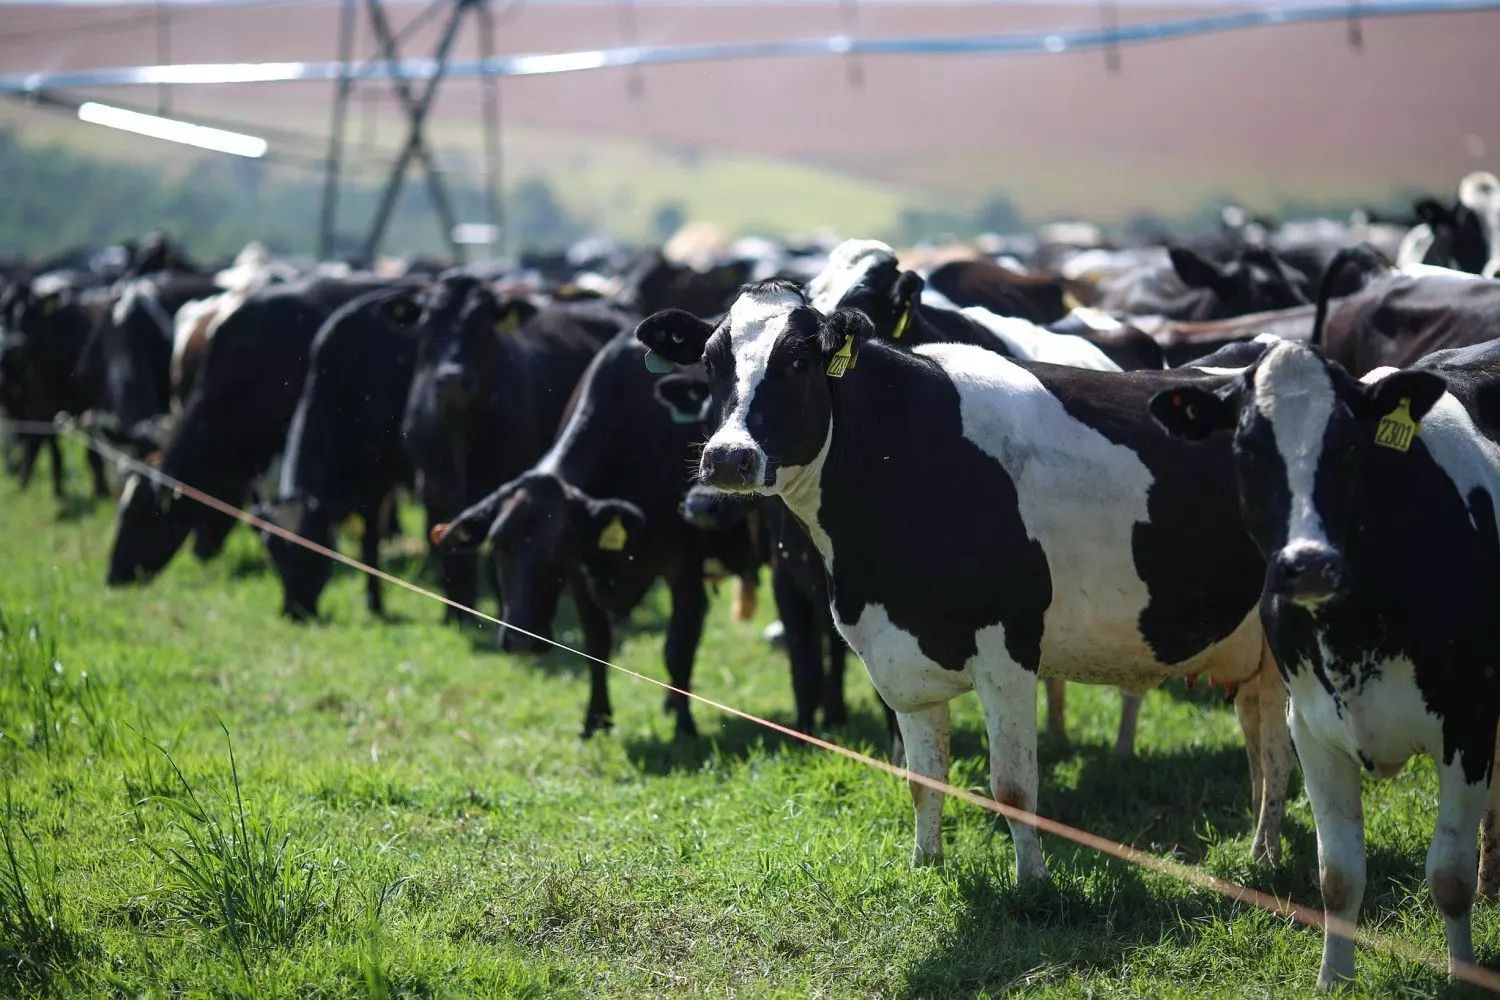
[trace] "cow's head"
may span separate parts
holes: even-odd
[[[1292,307],[1310,302],[1306,278],[1268,249],[1258,248],[1244,250],[1231,260],[1221,263],[1210,260],[1185,247],[1175,246],[1168,251],[1173,270],[1187,287],[1211,292],[1214,298],[1213,316],[1221,318]]]
[[[450,419],[461,419],[475,408],[488,390],[500,350],[500,337],[519,328],[538,310],[524,299],[501,303],[490,289],[472,275],[456,274],[440,279],[428,296],[419,320],[422,335],[417,364],[438,411]]]
[[[670,310],[648,317],[637,329],[637,338],[655,354],[677,365],[690,365],[702,359],[711,394],[715,428],[703,448],[699,471],[702,481],[725,490],[777,494],[820,457],[829,439],[832,418],[831,369],[841,375],[858,356],[859,347],[874,334],[869,318],[857,310],[841,309],[826,317],[809,305],[800,290],[790,282],[775,279],[746,286],[717,328],[681,311]]]
[[[1151,413],[1170,434],[1196,441],[1220,430],[1232,430],[1242,517],[1267,562],[1266,593],[1313,610],[1342,594],[1349,584],[1346,556],[1362,458],[1381,448],[1403,451],[1414,446],[1415,427],[1444,393],[1446,381],[1434,372],[1411,368],[1361,382],[1305,345],[1287,341],[1271,348],[1258,362],[1218,390],[1189,385],[1163,391],[1151,400]]]
[[[193,528],[192,501],[175,495],[172,489],[136,473],[127,478],[120,498],[114,540],[110,552],[106,581],[111,587],[147,582],[166,566]]]
[[[550,638],[559,598],[572,572],[580,570],[597,600],[609,611],[626,611],[650,583],[651,576],[640,558],[646,531],[645,518],[635,506],[620,500],[592,498],[550,473],[532,471],[510,482],[459,515],[436,539],[439,551],[461,551],[478,547],[488,538],[500,580],[504,620],[535,635]],[[520,632],[508,630],[500,636],[503,649],[514,652],[540,652],[546,644]]]
[[[807,286],[808,303],[824,315],[830,315],[840,308],[858,309],[868,317],[880,337],[891,338],[901,332],[912,310],[919,302],[925,281],[916,272],[901,270],[894,252],[887,244],[871,240],[846,240],[832,251],[824,268]]]

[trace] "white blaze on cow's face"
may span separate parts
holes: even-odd
[[[830,253],[827,265],[807,286],[809,304],[825,315],[831,314],[844,300],[851,290],[860,285],[872,269],[885,263],[895,264],[896,258],[893,249],[880,241],[851,239],[843,242]]]
[[[1332,598],[1342,582],[1342,559],[1319,505],[1319,472],[1328,461],[1342,466],[1343,460],[1325,453],[1338,400],[1325,361],[1300,344],[1282,343],[1270,349],[1254,372],[1251,419],[1241,421],[1236,440],[1242,495],[1251,520],[1250,528],[1268,558],[1268,583],[1299,603],[1312,606]],[[1273,450],[1266,448],[1267,429]]]
[[[824,372],[827,360],[820,354],[818,333],[821,317],[807,306],[801,292],[788,283],[775,281],[748,287],[733,304],[723,324],[707,343],[703,357],[721,422],[705,444],[699,468],[704,481],[721,489],[773,493],[786,484],[777,480],[781,470],[807,465],[826,439],[829,416],[828,393]]]
[[[1487,249],[1487,259],[1480,273],[1487,278],[1500,277],[1500,181],[1494,174],[1484,171],[1469,173],[1460,183],[1458,197],[1460,202],[1477,216]]]

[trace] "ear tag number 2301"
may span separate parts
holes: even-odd
[[[1396,409],[1380,420],[1375,439],[1377,445],[1401,452],[1408,451],[1421,426],[1410,414],[1410,398],[1402,397]]]

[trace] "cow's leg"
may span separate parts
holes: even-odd
[[[1114,751],[1114,755],[1118,760],[1133,757],[1135,740],[1143,694],[1121,689],[1121,714]]]
[[[946,783],[949,764],[949,705],[945,701],[911,712],[897,712],[897,720],[905,748],[906,766],[914,773]],[[943,852],[941,822],[945,793],[910,779],[908,783],[915,810],[915,844],[912,859],[913,866],[936,865],[942,862]]]
[[[364,509],[361,542],[361,561],[371,567],[378,567],[379,562],[383,520],[383,504],[378,501]],[[382,581],[375,574],[365,574],[366,584],[366,602],[369,613],[377,617],[384,617]]]
[[[15,466],[15,472],[19,488],[25,489],[29,484],[44,441],[40,437],[28,435],[22,439],[19,458]]]
[[[1500,783],[1492,776],[1486,807],[1481,824],[1481,850],[1479,864],[1478,893],[1485,898],[1493,899],[1500,895]],[[1500,760],[1500,732],[1497,732],[1496,749],[1496,760]]]
[[[690,691],[692,669],[707,613],[708,599],[701,575],[694,566],[693,571],[680,573],[671,586],[672,611],[669,622],[665,650],[665,657],[670,683],[681,691]],[[680,738],[696,737],[697,731],[691,716],[689,698],[674,692],[668,696],[667,707],[676,712],[676,735]]]
[[[1438,766],[1440,784],[1437,822],[1427,858],[1426,871],[1429,891],[1444,919],[1451,973],[1455,963],[1473,964],[1474,959],[1471,922],[1471,909],[1477,881],[1477,855],[1476,832],[1487,803],[1489,789],[1485,781],[1468,782],[1459,756],[1452,763]]]
[[[47,438],[46,442],[50,461],[52,486],[55,499],[61,500],[65,495],[65,471],[62,451],[57,436],[53,435]]]
[[[1257,820],[1261,812],[1264,783],[1264,776],[1262,771],[1260,693],[1257,678],[1241,685],[1235,693],[1234,705],[1244,740],[1250,775],[1251,801],[1251,816]]]
[[[613,633],[608,615],[593,599],[584,583],[579,580],[570,585],[580,623],[583,641],[583,652],[600,660],[608,660],[612,652]],[[589,665],[590,693],[581,737],[586,739],[601,730],[608,731],[612,726],[612,711],[607,680],[608,668],[591,658]]]
[[[1032,813],[1036,810],[1038,781],[1037,742],[1035,729],[1037,686],[1035,673],[1009,661],[979,664],[974,667],[974,686],[984,711],[990,754],[990,778],[992,795],[999,803]],[[1015,848],[1017,881],[1046,878],[1046,868],[1037,831],[1030,824],[1007,817]]]
[[[1252,861],[1275,865],[1281,856],[1281,830],[1284,817],[1288,783],[1296,760],[1287,720],[1288,694],[1283,680],[1267,650],[1257,682],[1259,686],[1261,784],[1256,828],[1252,845]]]
[[[1292,734],[1301,764],[1317,830],[1320,884],[1326,918],[1342,920],[1348,927],[1326,928],[1318,983],[1319,989],[1328,989],[1353,978],[1355,966],[1355,943],[1349,933],[1356,923],[1365,886],[1366,873],[1360,773],[1356,760],[1324,745],[1293,712]]]
[[[85,450],[86,460],[90,471],[94,496],[98,498],[104,498],[110,495],[108,482],[106,477],[104,459],[94,448],[90,447]]]
[[[1051,679],[1046,682],[1047,694],[1047,731],[1049,738],[1063,744],[1067,744],[1066,713],[1066,682],[1060,679]]]
[[[823,718],[826,726],[841,726],[847,721],[847,706],[844,687],[848,649],[843,639],[822,605],[816,605],[819,612],[820,627],[827,652],[827,671],[824,683],[824,697]],[[894,717],[891,715],[889,728],[894,731]]]
[[[803,732],[813,732],[817,709],[825,698],[822,658],[823,634],[826,630],[827,611],[822,612],[797,586],[789,573],[778,567],[772,572],[772,584],[778,612],[784,627],[784,641],[789,660],[796,715],[796,728]]]

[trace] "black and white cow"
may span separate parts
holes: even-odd
[[[1170,267],[1148,267],[1116,278],[1100,290],[1100,298],[1092,304],[1108,313],[1124,316],[1158,315],[1181,320],[1204,321],[1292,307],[1309,302],[1307,279],[1272,251],[1262,247],[1239,250],[1230,260],[1219,263],[1182,246],[1170,248]]]
[[[1408,232],[1397,251],[1397,264],[1403,266],[1420,263],[1452,268],[1488,277],[1500,277],[1500,179],[1488,171],[1477,171],[1464,176],[1459,185],[1456,201],[1449,207],[1430,199],[1418,203],[1416,210],[1422,221]]]
[[[1417,753],[1432,757],[1439,773],[1438,818],[1425,865],[1429,888],[1445,921],[1450,962],[1473,962],[1470,911],[1476,883],[1476,832],[1486,814],[1486,882],[1496,883],[1494,754],[1500,706],[1500,532],[1495,501],[1500,495],[1500,343],[1438,354],[1408,369],[1376,369],[1359,381],[1303,344],[1277,344],[1257,364],[1220,387],[1179,385],[1152,400],[1152,411],[1170,433],[1187,439],[1232,440],[1246,526],[1266,561],[1261,617],[1290,692],[1292,731],[1317,826],[1322,896],[1327,915],[1355,922],[1366,884],[1360,773],[1390,777]],[[1354,974],[1354,941],[1326,931],[1318,985],[1328,987]]]
[[[386,284],[376,279],[318,279],[268,288],[254,294],[226,320],[210,344],[197,386],[184,408],[161,458],[160,471],[229,503],[241,506],[248,496],[252,480],[266,470],[283,445],[303,385],[312,339],[326,318],[341,305]],[[194,536],[194,553],[204,559],[217,554],[234,521],[137,474],[128,478],[121,498],[106,580],[111,587],[147,581],[167,564],[191,532]]]
[[[701,431],[696,424],[676,423],[652,396],[655,377],[643,369],[644,351],[627,330],[601,349],[582,378],[555,442],[533,468],[466,510],[436,536],[439,551],[470,551],[488,538],[500,581],[504,621],[549,639],[560,596],[567,589],[577,608],[586,654],[607,660],[616,632],[656,579],[665,581],[672,601],[663,656],[672,685],[687,690],[709,603],[704,584],[704,562],[714,558],[736,577],[751,572],[759,561],[743,524],[711,532],[690,527],[679,514],[679,505],[688,488]],[[590,663],[591,689],[582,735],[609,728],[612,717],[605,667]],[[687,699],[674,694],[666,698],[680,738],[697,734]],[[503,649],[537,653],[544,645],[518,631],[502,632]]]
[[[1259,819],[1255,857],[1275,857],[1292,749],[1276,707],[1283,694],[1276,671],[1263,668],[1263,639],[1254,608],[1264,565],[1236,526],[1236,491],[1228,446],[1209,464],[1157,431],[1144,408],[1152,394],[1175,385],[1222,384],[1228,376],[1205,373],[1103,372],[1018,361],[966,344],[929,344],[908,351],[878,339],[862,312],[840,309],[825,318],[787,281],[748,285],[717,328],[682,312],[659,313],[640,324],[638,338],[675,364],[705,363],[720,421],[701,452],[700,475],[714,487],[778,496],[809,533],[829,572],[835,620],[886,702],[897,712],[910,768],[933,778],[947,778],[948,702],[970,688],[981,698],[990,742],[992,791],[999,801],[1030,811],[1037,807],[1036,680],[1055,677],[1145,690],[1169,677],[1200,673],[1239,685]],[[917,863],[940,860],[942,794],[914,782]],[[1046,872],[1035,829],[1013,821],[1018,878],[1039,878]],[[1213,551],[1215,573],[1186,579],[1181,567]]]
[[[1329,358],[1357,376],[1382,367],[1404,367],[1436,351],[1477,345],[1500,335],[1500,280],[1483,279],[1462,271],[1419,265],[1373,277],[1363,289],[1334,303],[1320,303],[1320,309],[1326,309],[1327,321],[1314,328],[1313,342]]]
[[[307,375],[286,439],[277,498],[258,513],[311,541],[332,547],[334,528],[355,512],[362,516],[361,560],[376,566],[389,503],[398,485],[411,479],[401,442],[402,419],[415,365],[417,346],[416,322],[421,310],[414,288],[377,291],[347,304],[331,315],[313,341]],[[327,558],[269,533],[264,538],[283,585],[283,614],[296,620],[314,617],[333,564]],[[384,613],[380,579],[370,574],[366,579],[366,605],[373,615]]]

